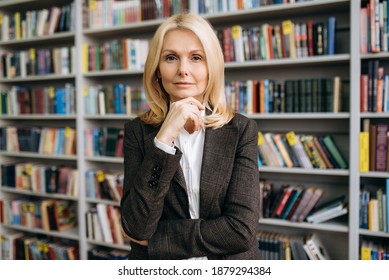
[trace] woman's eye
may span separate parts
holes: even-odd
[[[166,61],[173,61],[177,58],[176,57],[172,55],[168,55],[167,57],[166,55]]]
[[[195,56],[193,56],[192,59],[196,61],[201,61],[202,59],[202,57],[197,55]]]

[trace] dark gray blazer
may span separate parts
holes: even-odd
[[[206,256],[210,259],[259,259],[259,251],[256,236],[259,214],[259,176],[257,164],[257,127],[255,122],[237,113],[228,124],[218,129],[206,128],[200,188],[200,219],[191,219],[185,180],[180,164],[182,153],[178,148],[175,155],[171,155],[155,147],[153,140],[160,128],[145,124],[138,118],[125,124],[124,155],[124,189],[121,205],[122,226],[126,234],[138,240],[148,240],[149,246],[145,247],[132,243],[131,259],[183,259]]]

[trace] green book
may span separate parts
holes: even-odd
[[[326,146],[328,150],[331,154],[335,160],[338,165],[340,169],[347,169],[348,167],[348,165],[346,161],[340,152],[338,148],[333,140],[331,136],[326,136],[324,137],[323,138],[323,142]]]

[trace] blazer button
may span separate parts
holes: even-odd
[[[151,180],[148,182],[150,187],[155,187],[158,183],[158,181],[156,180]]]
[[[153,168],[153,171],[158,172],[162,171],[162,169],[159,165],[155,165]]]

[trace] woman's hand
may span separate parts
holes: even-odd
[[[138,244],[142,246],[148,246],[148,240],[144,240],[140,241],[132,238],[130,237],[128,237],[130,241]]]
[[[178,136],[181,129],[185,128],[190,134],[204,126],[203,120],[201,114],[201,110],[205,110],[205,107],[196,99],[192,97],[189,97],[184,99],[171,103],[169,111],[163,123],[159,132],[156,137],[161,142],[171,146],[173,142]]]
[[[121,233],[124,239],[125,239],[138,244],[142,246],[148,246],[148,240],[144,240],[140,241],[133,238],[127,235],[121,227]]]

